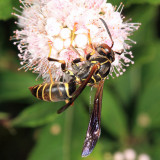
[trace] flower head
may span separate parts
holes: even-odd
[[[92,45],[95,46],[105,43],[111,46],[111,39],[106,31],[104,26],[100,20],[101,17],[107,24],[113,40],[114,41],[114,45],[112,49],[117,52],[124,50],[123,54],[120,55],[116,54],[115,60],[112,64],[110,73],[111,77],[114,72],[117,76],[121,75],[125,71],[125,67],[131,63],[135,63],[131,60],[133,57],[131,50],[130,52],[131,45],[127,44],[126,41],[136,43],[129,38],[133,31],[137,30],[140,24],[139,23],[135,23],[123,22],[124,18],[121,14],[123,7],[122,3],[117,9],[110,4],[103,0],[87,0],[89,1],[82,0],[76,1],[78,0],[20,0],[21,6],[23,10],[20,14],[13,13],[18,17],[18,23],[21,29],[14,31],[15,35],[13,38],[17,40],[13,43],[17,45],[20,52],[18,55],[21,60],[22,67],[26,70],[32,70],[40,76],[47,81],[49,81],[49,72],[50,70],[53,80],[59,80],[63,76],[63,72],[61,68],[61,64],[57,62],[48,62],[48,56],[49,56],[55,59],[63,60],[67,63],[67,68],[72,70],[71,66],[71,62],[76,58],[80,56],[85,57],[88,52],[91,40]],[[77,49],[80,55],[79,55],[70,48],[71,44]],[[90,40],[88,37],[88,33],[90,33]],[[74,31],[74,37],[72,34]]]

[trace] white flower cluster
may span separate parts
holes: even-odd
[[[131,45],[126,43],[126,40],[134,43],[136,43],[129,38],[133,31],[137,30],[140,24],[138,23],[131,23],[122,21],[124,18],[121,14],[123,7],[122,3],[116,10],[110,3],[106,3],[106,0],[87,0],[89,1],[81,0],[77,1],[77,0],[20,0],[22,11],[15,9],[18,13],[12,13],[19,18],[17,22],[21,29],[14,31],[13,39],[15,40],[14,44],[17,45],[20,52],[18,55],[21,60],[22,69],[23,68],[27,71],[28,69],[34,72],[39,74],[44,80],[49,81],[49,69],[52,74],[52,78],[55,80],[59,80],[63,73],[61,69],[61,65],[57,62],[49,62],[47,58],[51,52],[50,57],[61,60],[64,60],[66,63],[69,70],[70,68],[70,64],[74,59],[79,57],[79,55],[73,51],[70,47],[72,40],[72,44],[77,50],[84,59],[87,53],[88,55],[89,41],[88,35],[90,32],[90,39],[94,47],[95,46],[105,43],[111,46],[111,40],[102,23],[99,18],[102,18],[107,24],[111,33],[114,43],[113,50],[117,52],[124,50],[124,53],[120,55],[116,55],[116,58],[112,65],[110,73],[111,77],[113,72],[118,76],[123,74],[127,65],[128,67],[130,63],[135,63],[130,59],[134,57],[133,56],[131,51],[129,51]],[[75,33],[73,37],[71,36],[73,32]]]
[[[144,153],[140,154],[137,156],[136,152],[132,149],[127,149],[123,152],[116,152],[113,156],[113,160],[151,160],[149,155],[148,155]]]

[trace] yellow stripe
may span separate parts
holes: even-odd
[[[108,62],[112,63],[107,57],[107,60],[104,62],[100,64],[102,65]]]
[[[80,78],[76,76],[75,75],[76,80],[74,81],[78,82],[81,82]]]
[[[44,87],[43,85],[42,94],[42,98],[45,102],[44,94],[44,90],[47,85],[47,83],[45,83]]]
[[[92,78],[95,84],[97,82],[95,78],[94,78],[92,75],[91,80]]]
[[[107,58],[106,57],[107,60],[99,64],[102,65],[108,62],[113,63]]]
[[[40,99],[38,95],[38,92],[42,85],[43,84],[40,84],[37,90],[36,95],[37,98]]]
[[[101,75],[98,73],[97,76],[98,76],[102,79]]]
[[[68,98],[69,98],[73,97],[69,95],[69,87],[68,83],[64,83],[65,87],[66,95],[67,93]]]
[[[94,64],[98,62],[99,61],[91,61],[92,64]]]
[[[73,75],[75,74],[71,71],[69,69],[68,71],[67,69],[66,73],[72,76]]]
[[[52,82],[50,85],[49,92],[49,96],[51,102],[52,100],[51,91],[53,84]]]
[[[107,58],[106,57],[107,60],[99,64],[102,65],[108,62],[113,63]],[[98,63],[98,61],[91,61],[91,65],[92,64]]]

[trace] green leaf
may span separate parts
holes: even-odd
[[[124,5],[125,3],[125,6],[129,6],[135,4],[144,4],[148,3],[149,4],[156,5],[160,4],[160,0],[139,0],[141,1],[137,0],[122,0],[124,1],[118,0],[113,0],[115,1],[111,0],[106,1],[109,3],[113,3],[111,4],[119,6],[122,1]]]
[[[13,6],[18,8],[19,4],[19,1],[17,0],[1,0],[0,3],[0,20],[6,20],[14,16],[11,15],[11,14],[13,11],[12,6],[13,8]]]
[[[125,11],[125,16],[126,16],[125,20],[132,18],[132,20],[131,22],[137,23],[141,23],[141,25],[139,29],[133,33],[133,34],[130,38],[136,41],[138,43],[135,45],[132,46],[134,47],[139,47],[140,45],[144,45],[141,47],[145,47],[147,48],[151,41],[156,41],[157,33],[155,27],[156,24],[155,21],[158,11],[158,7],[156,6],[154,6],[145,4],[143,5],[139,5],[132,7],[127,8]],[[140,52],[133,52],[134,54],[141,55]],[[145,45],[147,46],[144,46]]]
[[[160,0],[127,0],[128,2],[126,3],[130,5],[131,4],[143,4],[147,3],[152,5],[156,5],[160,4]]]
[[[0,77],[1,77],[0,81],[1,85],[0,100],[0,102],[2,102],[10,100],[14,100],[29,97],[27,96],[32,96],[28,88],[31,86],[33,86],[35,83],[35,78],[32,74],[21,72],[15,72],[7,71],[9,72],[4,72],[0,73]]]
[[[0,120],[4,120],[9,118],[9,114],[5,112],[0,112]]]
[[[137,134],[143,134],[145,130],[145,128],[155,128],[160,126],[160,107],[160,100],[159,95],[160,83],[158,79],[156,80],[150,81],[145,89],[139,98],[139,102],[137,105],[137,109],[136,120],[134,128],[134,133]]]
[[[146,55],[147,54],[149,55],[150,53],[150,57],[148,57],[148,63],[143,66],[143,86],[148,86],[148,82],[152,81],[154,78],[155,80],[160,78],[160,62],[159,64],[160,56],[159,52],[160,50],[160,41],[156,41],[158,42],[150,43],[150,44],[146,51]]]
[[[125,105],[121,107],[127,107],[130,102],[133,95],[136,89],[138,84],[136,83],[138,80],[138,76],[137,74],[135,78],[134,76],[136,73],[136,68],[132,65],[133,66],[129,66],[131,67],[126,69],[129,69],[121,76],[115,79],[111,80],[110,79],[109,85],[111,89],[111,91],[114,95],[115,93],[115,101],[116,101],[122,105]],[[134,77],[134,82],[132,78]],[[134,88],[133,86],[134,84]]]
[[[35,127],[46,124],[54,120],[57,116],[57,112],[56,112],[62,105],[62,103],[44,102],[41,101],[41,102],[35,104],[27,108],[19,114],[16,118],[12,120],[11,124],[12,126],[16,126],[21,127],[19,126],[28,127]]]
[[[46,126],[41,130],[37,139],[37,142],[28,159],[29,160],[50,160],[54,159],[61,160],[81,160],[81,153],[84,139],[89,121],[87,117],[90,115],[86,114],[82,106],[81,107],[81,103],[75,102],[75,103],[74,107],[70,108],[66,111],[60,116],[52,123]],[[93,160],[99,159],[103,159],[102,158],[100,151],[100,143],[98,143],[95,148],[94,150],[89,157]],[[59,132],[58,133],[55,131],[59,130]]]
[[[121,104],[118,104],[117,100],[116,102],[116,96],[113,96],[109,91],[104,88],[103,98],[102,115],[102,125],[108,130],[115,136],[116,136],[120,138],[124,138],[127,134],[127,124],[125,115],[123,110]]]
[[[160,144],[157,144],[153,146],[150,152],[152,153],[150,153],[151,157],[152,160],[156,160],[160,159],[159,145]]]
[[[155,160],[160,159],[159,144],[160,146],[160,137],[159,130],[152,130],[151,134],[152,133],[153,144],[152,142],[152,147],[148,148],[150,149],[150,154],[153,160]]]
[[[2,0],[0,2],[0,19],[2,20],[6,20],[10,18],[11,17],[12,5],[12,0],[4,0],[6,1]]]
[[[63,148],[64,146],[62,145],[64,140],[64,137],[63,137],[65,133],[64,126],[64,116],[60,116],[62,117],[58,117],[54,122],[54,123],[47,125],[40,130],[40,131],[41,132],[37,131],[38,133],[37,142],[35,146],[31,152],[29,156],[28,160],[49,160],[54,159],[61,160],[63,156]]]
[[[160,112],[159,108],[160,104],[159,95],[159,88],[160,69],[159,71],[160,65],[159,61],[160,57],[159,53],[160,45],[159,47],[160,41],[157,42],[153,43],[152,43],[148,46],[148,50],[146,50],[146,55],[148,51],[149,55],[150,53],[150,58],[148,59],[148,63],[142,66],[142,70],[141,87],[141,93],[138,98],[137,110],[135,122],[134,131],[136,134],[140,134],[141,135],[145,132],[146,128],[154,128],[159,126],[160,124],[160,120],[158,115]]]

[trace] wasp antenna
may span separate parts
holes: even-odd
[[[101,18],[100,19],[104,25],[107,31],[110,38],[112,42],[111,49],[113,47],[114,43],[113,39],[112,38],[111,34],[107,25],[105,21]]]

